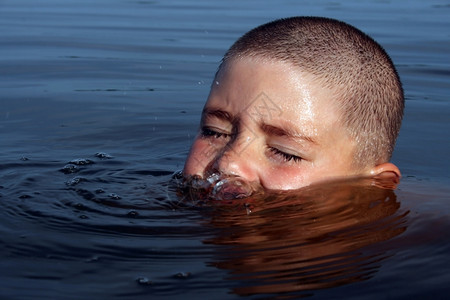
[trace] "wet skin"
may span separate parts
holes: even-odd
[[[218,173],[224,176],[237,176],[243,180],[254,183],[265,189],[276,190],[297,189],[323,180],[360,175],[376,175],[386,171],[398,176],[400,171],[393,165],[388,163],[377,166],[369,166],[364,169],[356,168],[352,162],[356,145],[341,124],[341,118],[335,106],[336,101],[336,91],[325,88],[312,76],[287,63],[258,59],[243,58],[231,62],[219,73],[212,86],[210,94],[204,108],[199,132],[192,146],[183,171],[185,175],[197,175],[205,178],[211,174]]]

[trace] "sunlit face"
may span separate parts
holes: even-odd
[[[216,78],[203,111],[199,132],[193,144],[184,168],[184,174],[205,177],[213,173],[238,176],[247,181],[256,183],[266,189],[284,190],[300,188],[322,180],[359,174],[352,164],[355,145],[340,122],[340,116],[333,104],[334,92],[323,87],[311,76],[300,71],[290,64],[277,61],[245,58],[228,63]]]

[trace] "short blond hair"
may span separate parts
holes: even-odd
[[[319,17],[292,17],[277,20],[260,26],[248,32],[236,41],[226,53],[219,67],[218,72],[231,60],[248,57],[258,57],[287,62],[316,77],[325,86],[339,91],[337,106],[342,116],[342,122],[357,146],[354,163],[360,167],[388,162],[391,157],[400,128],[404,109],[404,98],[402,86],[397,72],[392,61],[384,49],[370,37],[356,28],[341,21]]]

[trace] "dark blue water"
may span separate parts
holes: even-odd
[[[214,1],[129,1],[125,0],[65,1],[0,1],[0,261],[0,299],[90,299],[215,298],[305,296],[317,299],[377,299],[446,298],[450,291],[450,220],[449,191],[450,71],[449,6],[447,1],[319,1]],[[220,58],[233,41],[249,29],[273,19],[294,15],[317,15],[341,19],[367,32],[383,45],[396,63],[406,93],[406,113],[393,159],[404,175],[396,191],[385,190],[363,182],[342,182],[285,195],[270,195],[256,201],[249,207],[238,205],[218,207],[183,201],[171,182],[172,174],[181,169],[197,127],[200,112]]]

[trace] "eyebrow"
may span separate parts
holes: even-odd
[[[312,137],[304,134],[292,128],[292,126],[288,124],[282,124],[282,126],[274,126],[263,122],[258,125],[262,131],[268,135],[283,137],[286,137],[293,140],[302,140],[318,146],[318,142]],[[234,116],[227,112],[220,109],[216,109],[204,108],[202,112],[202,121],[209,117],[215,117],[221,120],[227,121],[233,124],[237,121],[237,117]]]
[[[262,131],[269,135],[275,136],[286,137],[290,139],[297,140],[299,139],[310,143],[318,146],[318,142],[312,137],[299,132],[292,128],[287,126],[275,126],[264,123],[260,123],[260,127]]]
[[[204,108],[202,112],[202,119],[204,119],[210,117],[215,117],[219,119],[227,121],[231,123],[235,123],[233,122],[237,119],[229,113],[225,111],[218,109],[212,109]]]

